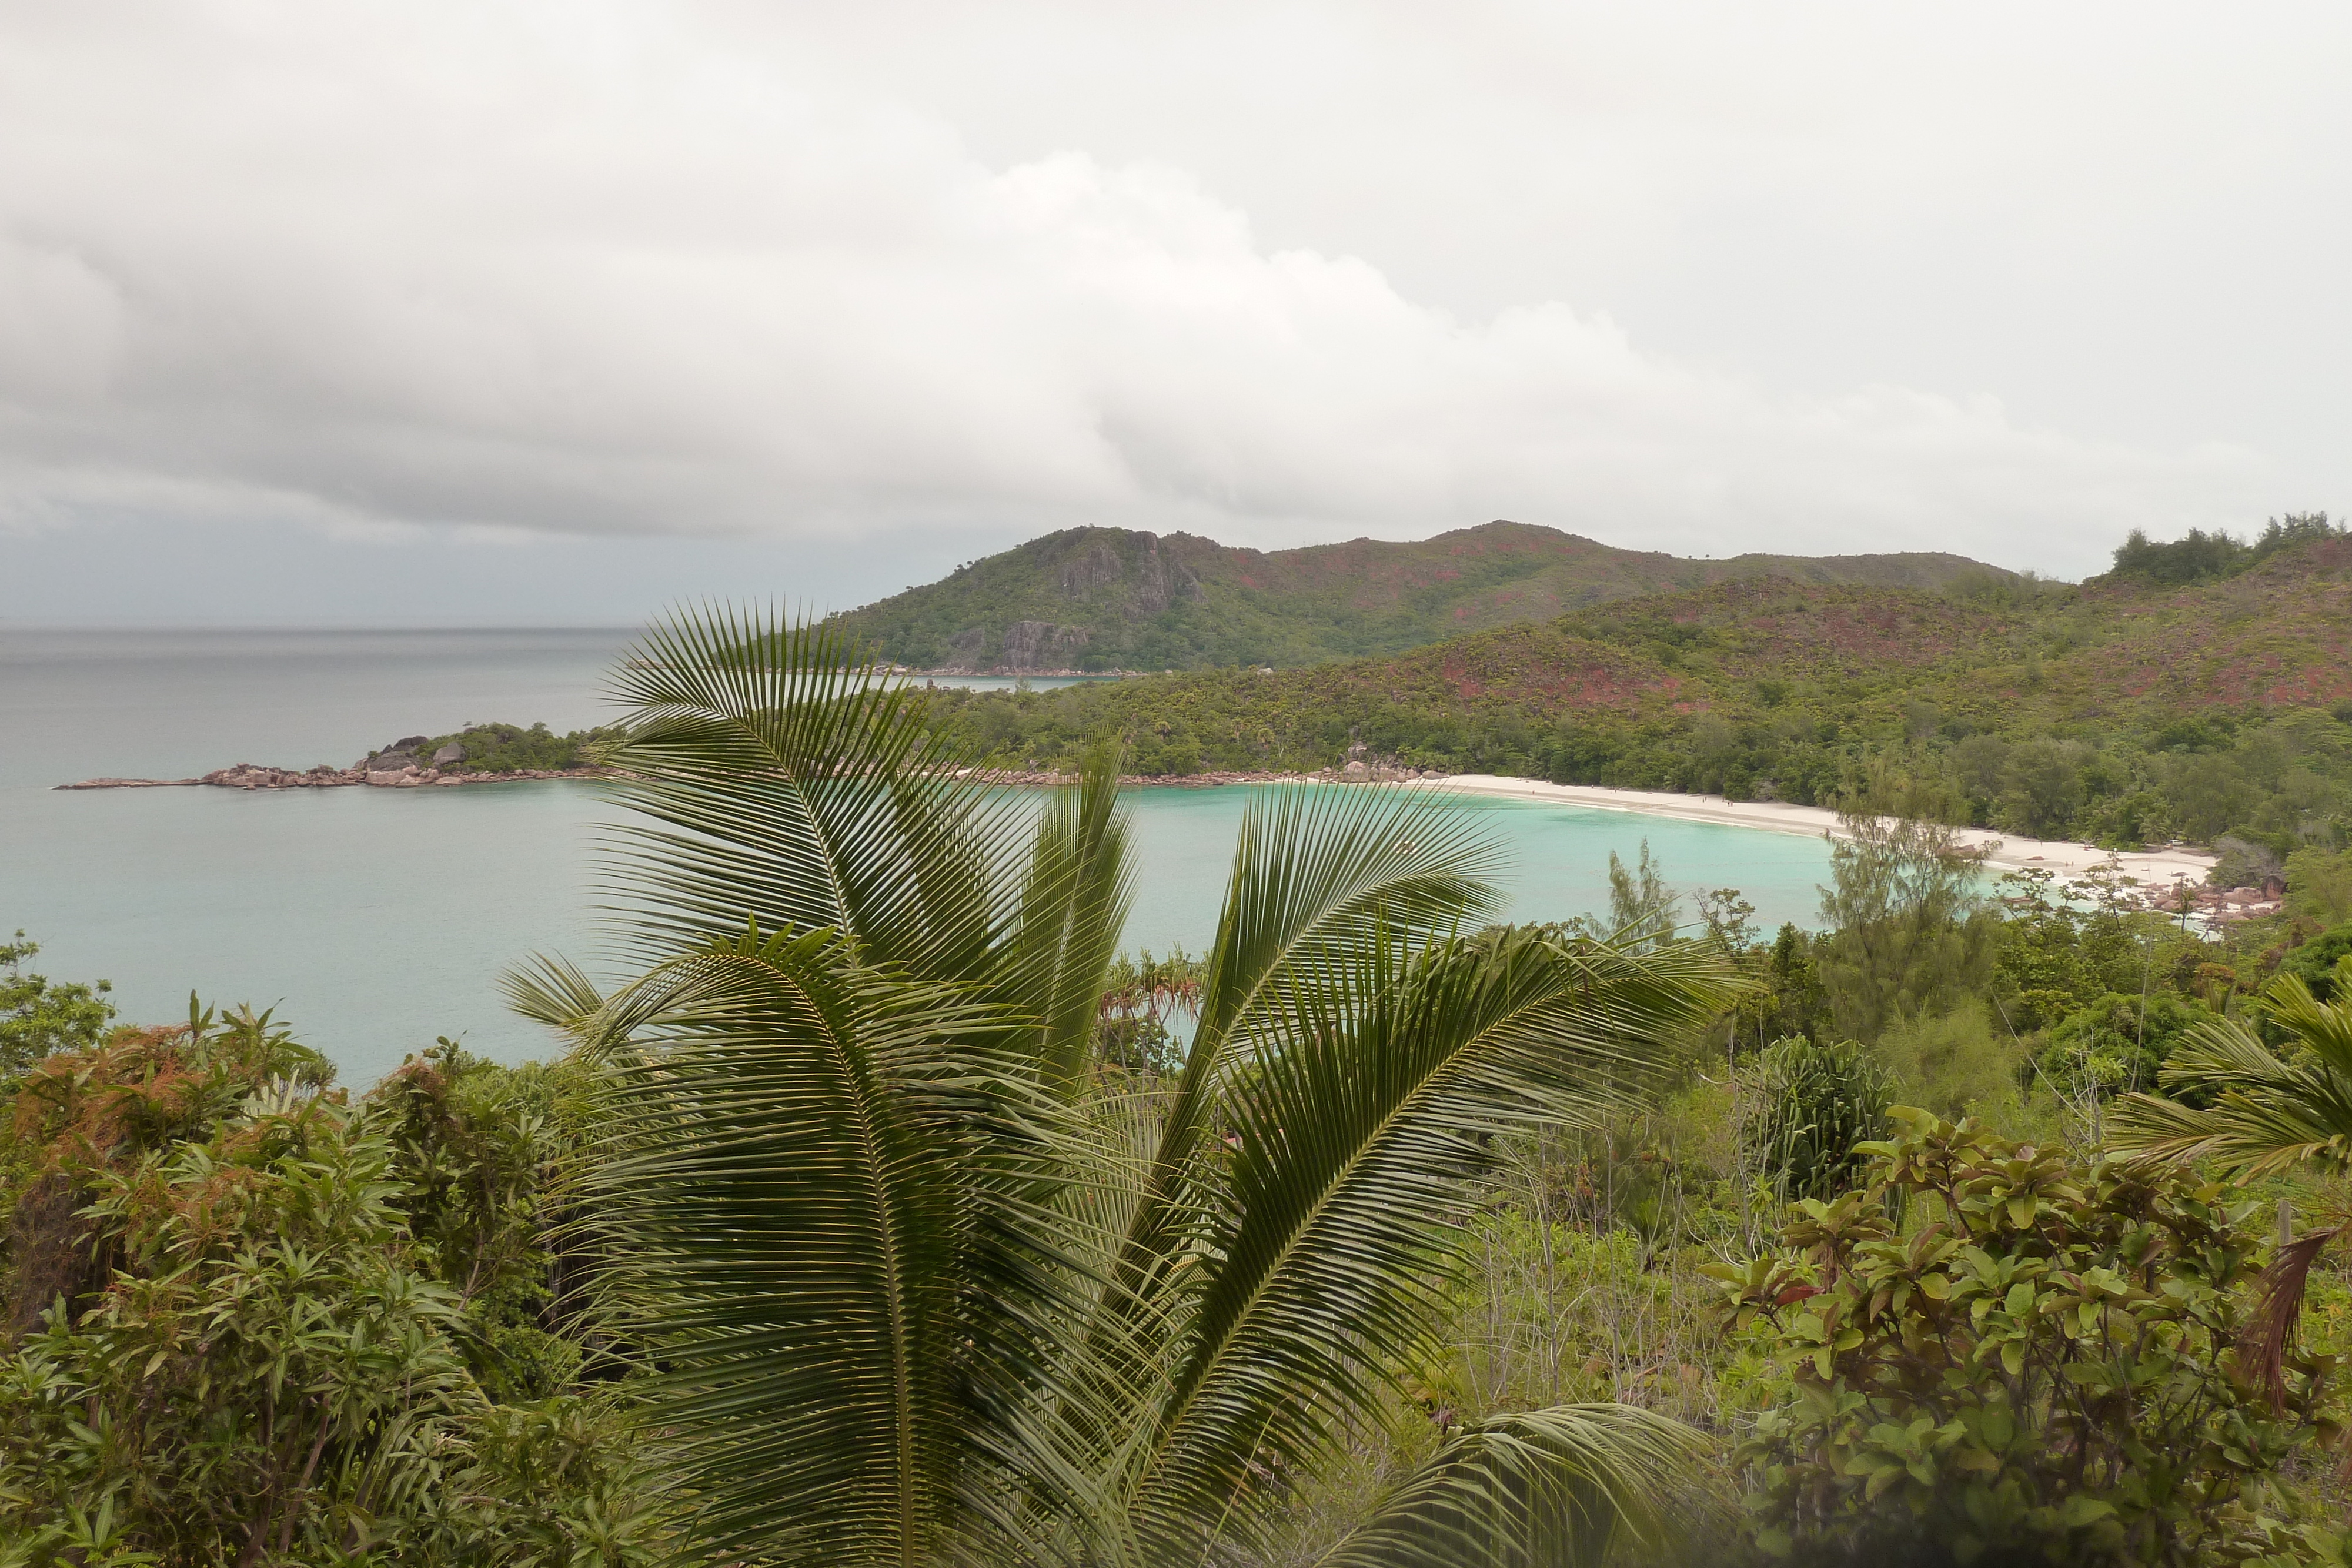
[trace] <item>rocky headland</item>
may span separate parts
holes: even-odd
[[[276,789],[358,787],[394,788],[446,787],[534,779],[602,777],[609,770],[585,766],[554,768],[467,769],[466,746],[453,741],[426,753],[427,737],[411,737],[389,744],[343,769],[323,765],[302,770],[242,762],[199,777],[173,779],[98,778],[54,787],[66,790],[188,787],[209,787],[246,789]]]

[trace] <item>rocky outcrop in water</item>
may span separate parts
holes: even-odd
[[[243,762],[197,778],[165,779],[100,778],[54,787],[65,790],[187,787],[211,787],[253,790],[352,787],[403,788],[444,787],[532,779],[603,777],[605,770],[591,768],[467,773],[419,763],[413,756],[390,750],[372,755],[352,768],[337,769],[324,765],[301,771]]]

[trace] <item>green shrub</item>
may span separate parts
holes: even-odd
[[[2254,1205],[2180,1169],[2082,1162],[1900,1107],[1901,1135],[1872,1147],[1868,1186],[1832,1201],[1793,1205],[1778,1250],[1741,1266],[1718,1266],[1735,1322],[1781,1357],[1794,1379],[1794,1401],[1766,1414],[1739,1450],[1755,1542],[1768,1555],[1810,1562],[2039,1562],[2089,1564],[2328,1561],[2339,1543],[2325,1531],[2282,1521],[2297,1500],[2280,1479],[2281,1465],[2328,1427],[2322,1407],[2333,1358],[2287,1353],[2280,1409],[2242,1373],[2236,1346],[2247,1326],[2261,1264]]]
[[[2335,1001],[2339,961],[2352,955],[2352,921],[2332,928],[2286,953],[2280,963],[2280,973],[2301,978],[2315,998],[2324,1003]]]
[[[40,950],[19,928],[13,941],[0,943],[0,1082],[11,1079],[52,1052],[86,1049],[98,1042],[117,1011],[106,998],[111,985],[103,979],[92,985],[51,981],[42,975],[25,972],[23,966]]]
[[[2053,1030],[2036,1061],[2041,1073],[2067,1094],[2095,1093],[2101,1098],[2155,1086],[2160,1068],[2189,1030],[2218,1017],[2213,1011],[2195,1001],[2157,992],[2146,998],[2110,993],[2067,1017]]]
[[[1916,1019],[1890,1030],[1879,1041],[1878,1051],[1894,1077],[1897,1091],[1911,1102],[1948,1116],[1979,1108],[1989,1110],[2016,1096],[2023,1053],[2015,1041],[1996,1031],[1984,1004],[1969,1000],[1942,1014]]]
[[[525,727],[511,724],[476,724],[454,734],[430,737],[417,750],[426,758],[453,742],[464,747],[465,756],[456,768],[467,772],[501,773],[561,770],[581,766],[590,761],[592,747],[617,738],[619,731],[606,727],[557,736],[542,722]]]
[[[1853,1186],[1867,1160],[1854,1146],[1882,1133],[1891,1082],[1886,1069],[1856,1042],[1821,1046],[1801,1037],[1778,1040],[1762,1056],[1761,1107],[1742,1130],[1747,1151],[1774,1189],[1791,1198],[1829,1198]]]
[[[2352,851],[2332,852],[2308,848],[2298,850],[2289,856],[2284,866],[2289,911],[2332,926],[2352,920]]]
[[[393,1103],[356,1110],[327,1084],[328,1064],[262,1016],[197,1013],[184,1028],[119,1030],[93,1050],[49,1055],[24,1077],[7,1113],[6,1250],[0,1289],[0,1561],[5,1566],[399,1563],[435,1568],[563,1563],[580,1568],[636,1568],[660,1548],[643,1437],[603,1393],[557,1392],[581,1360],[576,1345],[483,1312],[505,1253],[499,1211],[509,1196],[484,1188],[496,1166],[459,1138],[420,1141],[416,1073],[396,1081]],[[483,1360],[531,1403],[496,1404],[470,1364]]]

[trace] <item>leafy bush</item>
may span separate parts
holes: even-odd
[[[2284,867],[2290,910],[2298,915],[2332,925],[2352,921],[2352,851],[2331,853],[2315,849],[2301,849],[2290,855]]]
[[[1911,1103],[1950,1117],[1973,1108],[1979,1114],[2007,1103],[2017,1097],[2024,1052],[2004,1030],[1997,1031],[1984,1005],[1970,999],[1942,1014],[1916,1019],[1890,1030],[1878,1043],[1877,1051],[1894,1077],[1895,1092]]]
[[[2346,922],[2288,951],[2280,963],[2280,973],[2300,978],[2316,999],[2324,1003],[2335,1000],[2340,960],[2352,956],[2352,922]]]
[[[51,981],[42,975],[26,973],[22,966],[40,950],[19,928],[11,942],[0,943],[0,1083],[15,1078],[36,1061],[56,1051],[85,1049],[98,1042],[115,1015],[115,1008],[105,999],[111,988],[104,979],[90,985]]]
[[[394,1200],[412,1240],[429,1251],[435,1274],[457,1291],[473,1327],[465,1344],[469,1367],[495,1398],[524,1401],[547,1398],[571,1384],[581,1369],[582,1349],[541,1324],[554,1296],[555,1228],[562,1215],[550,1199],[551,1179],[583,1140],[585,1072],[573,1062],[508,1068],[474,1056],[446,1040],[405,1061],[370,1092],[363,1109],[365,1129],[390,1141],[402,1186]]]
[[[1782,1357],[1794,1380],[1794,1401],[1764,1416],[1738,1451],[1757,1542],[1769,1556],[1825,1562],[2278,1563],[2324,1561],[2337,1544],[2326,1532],[2281,1521],[2294,1499],[2279,1479],[2280,1466],[2329,1425],[2322,1411],[2331,1360],[2288,1352],[2279,1409],[2242,1372],[2238,1351],[2260,1267],[2253,1206],[2179,1169],[2075,1160],[1899,1107],[1900,1136],[1873,1146],[1866,1189],[1792,1207],[1778,1252],[1718,1269],[1734,1318]]]
[[[2193,1001],[2155,991],[2147,998],[2110,993],[2069,1016],[2053,1029],[2036,1061],[2040,1073],[2068,1094],[2095,1093],[2102,1098],[2155,1086],[2163,1063],[2190,1030],[2217,1018],[2210,1009]]]
[[[1743,1140],[1767,1181],[1789,1198],[1829,1198],[1853,1186],[1867,1161],[1855,1145],[1882,1133],[1891,1082],[1885,1068],[1855,1042],[1820,1046],[1801,1037],[1776,1041],[1762,1056],[1761,1110],[1743,1127]]]
[[[399,1115],[356,1110],[326,1084],[326,1062],[262,1016],[201,1013],[183,1028],[121,1030],[91,1051],[50,1056],[23,1080],[10,1120],[5,1342],[0,1342],[0,1563],[32,1568],[58,1564],[314,1564],[391,1562],[425,1565],[554,1563],[604,1568],[650,1562],[659,1543],[641,1451],[616,1407],[599,1396],[567,1393],[525,1405],[495,1405],[468,1366],[490,1321],[473,1311],[473,1279],[442,1277],[446,1260],[479,1254],[451,1225],[421,1244],[409,1221],[438,1186],[478,1192],[488,1167],[459,1146],[443,1145],[440,1173],[417,1168]]]

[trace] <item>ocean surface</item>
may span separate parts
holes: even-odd
[[[0,936],[21,927],[43,949],[31,967],[57,979],[110,979],[125,1019],[155,1022],[184,1017],[192,990],[207,1002],[270,1008],[362,1085],[445,1034],[504,1060],[553,1050],[546,1031],[507,1012],[495,987],[499,973],[534,952],[562,952],[598,973],[602,943],[586,875],[592,837],[616,815],[593,782],[549,781],[448,789],[250,792],[206,789],[57,792],[53,785],[98,776],[184,778],[235,763],[344,766],[403,735],[446,733],[476,721],[545,722],[560,732],[610,720],[602,683],[630,634],[624,631],[0,631]],[[1813,838],[1576,808],[1463,799],[1506,846],[1514,919],[1557,919],[1606,909],[1608,853],[1633,860],[1643,840],[1677,888],[1740,887],[1766,926],[1814,918],[1827,848]],[[1130,794],[1142,866],[1129,946],[1202,948],[1212,935],[1238,821],[1257,789],[1140,788]]]

